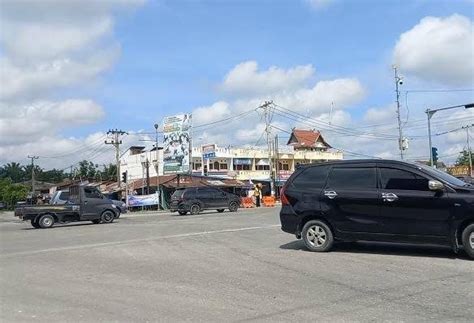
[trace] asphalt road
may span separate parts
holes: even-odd
[[[278,209],[259,209],[220,214],[214,213],[180,217],[164,214],[125,217],[111,224],[70,224],[44,230],[32,229],[28,223],[20,222],[8,214],[0,215],[0,321],[78,322],[117,321],[123,322],[148,321],[399,321],[472,321],[474,317],[474,262],[445,248],[362,243],[338,245],[333,252],[321,254],[308,252],[294,236],[280,232]]]

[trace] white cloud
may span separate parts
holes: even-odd
[[[0,18],[0,163],[22,160],[27,154],[36,154],[41,156],[60,155],[66,151],[72,151],[63,159],[43,159],[43,165],[58,165],[76,159],[93,157],[94,153],[111,147],[89,147],[89,142],[94,135],[81,138],[65,138],[60,133],[65,129],[75,128],[96,123],[104,117],[105,113],[102,107],[90,99],[56,99],[64,97],[63,88],[88,86],[115,64],[120,52],[120,45],[114,38],[113,32],[116,12],[133,9],[143,4],[145,0],[106,0],[96,1],[68,0],[47,0],[43,1],[29,0],[2,0]],[[81,153],[74,153],[74,149],[81,146]]]
[[[60,129],[76,127],[82,125],[95,123],[104,116],[104,109],[91,100],[67,100],[61,102],[39,101],[23,106],[14,106],[4,105],[0,106],[0,144],[17,144],[33,142],[40,137],[56,135]]]
[[[226,93],[242,96],[248,96],[266,94],[284,91],[290,91],[303,85],[314,75],[314,68],[310,65],[298,66],[286,70],[272,65],[268,70],[263,71],[259,71],[257,62],[253,61],[246,61],[235,66],[226,76],[220,88]]]
[[[435,81],[444,84],[448,83],[455,85],[470,85],[474,83],[474,42],[473,23],[471,19],[461,15],[455,14],[446,18],[430,17],[425,17],[414,27],[401,35],[394,49],[394,62],[399,65],[402,71],[406,73],[411,74],[425,81],[431,82]]]
[[[393,121],[395,116],[396,116],[396,109],[395,105],[390,105],[389,107],[381,108],[369,108],[365,113],[364,118],[365,123],[366,121],[369,125],[372,124],[376,124],[389,122]]]
[[[215,121],[223,119],[231,114],[228,103],[223,101],[219,101],[209,106],[195,108],[192,113],[193,115],[193,123],[196,125],[206,124]]]

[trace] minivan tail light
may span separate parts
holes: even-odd
[[[282,205],[282,206],[286,205],[290,205],[290,203],[285,193],[285,190],[286,186],[287,185],[283,186],[280,192],[280,197]]]

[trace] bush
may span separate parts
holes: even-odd
[[[0,201],[4,203],[8,208],[13,209],[17,202],[18,202],[26,199],[29,190],[26,186],[19,184],[13,184],[11,179],[0,179]]]

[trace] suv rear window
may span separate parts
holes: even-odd
[[[329,175],[327,187],[334,189],[376,189],[376,167],[356,168],[352,168],[334,167]]]

